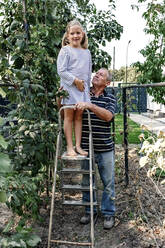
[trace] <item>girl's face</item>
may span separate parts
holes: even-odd
[[[80,26],[76,25],[73,26],[69,28],[67,39],[68,38],[70,46],[76,48],[81,48],[81,42],[84,36],[84,32],[82,30]]]

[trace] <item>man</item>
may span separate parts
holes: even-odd
[[[115,206],[114,199],[115,195],[114,182],[114,145],[111,137],[110,130],[110,123],[114,116],[116,103],[115,97],[111,94],[106,94],[105,89],[110,83],[111,79],[111,75],[107,69],[102,68],[94,75],[92,82],[93,85],[91,89],[91,103],[83,102],[76,104],[77,108],[82,110],[87,109],[91,112],[91,121],[95,161],[97,163],[100,176],[103,183],[104,189],[102,197],[101,206],[101,211],[104,217],[104,228],[108,229],[112,228],[115,222]],[[82,143],[82,148],[87,151],[89,146],[88,131],[88,122],[87,113],[88,112],[84,111],[83,120]],[[84,224],[88,224],[90,221],[90,209],[88,205],[85,210],[86,214],[81,218],[80,223]],[[84,174],[82,184],[85,185],[89,185],[89,175]],[[83,192],[83,201],[90,201],[90,192]],[[89,160],[86,160],[83,165],[84,170],[89,168]],[[96,210],[94,207],[94,214]]]

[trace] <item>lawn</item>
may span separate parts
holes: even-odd
[[[139,124],[138,124],[133,121],[128,117],[128,143],[133,144],[140,144],[140,140],[139,140],[138,136],[143,132]],[[123,115],[121,114],[117,114],[115,117],[115,134],[116,132],[115,139],[115,143],[118,144],[122,144],[123,142],[123,132],[124,128],[123,125]],[[144,131],[145,136],[147,135],[148,137],[148,132]]]

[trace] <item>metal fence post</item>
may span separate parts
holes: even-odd
[[[125,175],[126,187],[129,183],[128,170],[128,131],[127,114],[127,110],[126,93],[126,88],[122,88],[122,95],[123,111],[123,116],[124,132],[124,151],[125,167]]]

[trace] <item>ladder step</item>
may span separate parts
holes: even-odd
[[[89,206],[90,204],[90,202],[86,202],[81,200],[79,201],[69,200],[71,201],[67,200],[64,200],[62,204],[64,205],[68,205],[83,206]],[[97,202],[94,202],[93,205],[96,206],[98,205]]]
[[[62,160],[75,160],[73,161],[78,160],[76,161],[84,160],[88,160],[90,159],[86,156],[80,155],[79,154],[76,156],[67,156],[67,152],[64,152],[61,157]]]
[[[64,169],[60,171],[63,173],[75,173],[88,174],[90,173],[89,170],[85,170],[77,168],[72,168],[74,169],[70,168],[64,168]],[[94,170],[92,172],[94,175]]]
[[[67,185],[63,185],[62,188],[62,189],[69,190],[74,190],[89,191],[90,190],[90,186],[75,185],[69,185],[71,184]],[[93,186],[93,190],[96,190],[95,186]]]

